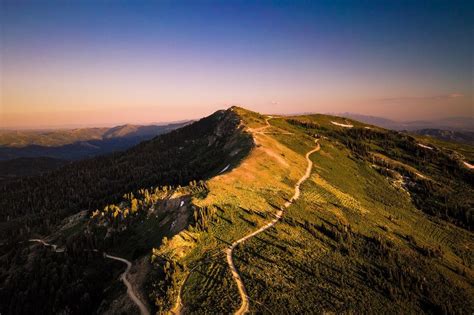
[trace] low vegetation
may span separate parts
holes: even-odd
[[[443,147],[428,152],[418,145],[416,138],[351,121],[351,129],[331,124],[339,118],[319,115],[299,117],[274,117],[268,121],[272,126],[259,133],[265,125],[266,117],[243,111],[244,121],[254,130],[257,146],[238,168],[227,175],[214,178],[208,182],[209,195],[199,203],[217,208],[216,218],[207,230],[195,235],[196,244],[182,256],[174,257],[173,279],[163,309],[171,308],[180,291],[184,311],[191,313],[236,311],[240,304],[240,297],[225,260],[223,249],[235,240],[267,223],[289,197],[292,186],[304,168],[303,158],[315,137],[320,139],[321,151],[313,156],[314,166],[312,178],[302,185],[302,197],[285,212],[282,222],[238,246],[234,260],[245,284],[251,303],[251,311],[262,313],[354,312],[363,309],[371,313],[467,313],[473,311],[473,293],[472,246],[474,242],[468,217],[471,210],[469,198],[433,203],[430,209],[419,202],[423,198],[438,198],[443,193],[422,184],[437,181],[450,184],[450,189],[472,196],[471,173]],[[400,176],[401,182],[398,186],[382,169]],[[169,243],[168,250],[180,244]],[[278,161],[274,153],[285,161]]]
[[[2,267],[1,313],[27,313],[36,307],[45,312],[65,311],[79,313],[110,309],[111,301],[124,294],[124,289],[116,279],[123,267],[103,260],[100,253],[106,251],[148,266],[146,280],[135,284],[153,312],[230,313],[240,308],[241,299],[223,252],[230,244],[271,221],[294,193],[294,186],[306,169],[305,154],[318,142],[322,148],[311,156],[314,165],[309,179],[302,184],[300,198],[284,210],[283,218],[274,226],[238,245],[233,257],[250,299],[250,313],[351,313],[363,311],[369,313],[470,313],[474,312],[473,227],[473,172],[462,165],[472,150],[459,144],[454,147],[336,117],[322,115],[271,117],[234,107],[225,112],[220,112],[198,123],[143,144],[123,154],[72,165],[69,171],[81,169],[69,180],[59,173],[33,181],[61,181],[55,187],[63,198],[40,185],[27,202],[19,196],[33,184],[18,182],[18,188],[3,186],[8,198],[2,205],[3,209],[13,208],[5,214],[6,241],[2,246]],[[48,233],[60,226],[59,231],[50,235],[51,240],[66,248],[65,253],[56,253],[44,247],[17,244],[34,233]],[[50,298],[41,306],[26,303],[35,294]],[[94,189],[88,187],[90,170],[98,171]],[[63,278],[60,268],[63,262],[75,271]],[[76,293],[76,302],[59,293],[59,289]],[[86,208],[85,216],[74,221],[70,215]],[[88,286],[89,276],[97,277]],[[84,197],[74,198],[81,191]]]

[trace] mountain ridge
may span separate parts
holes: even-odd
[[[6,132],[0,132],[0,150],[0,160],[9,160],[19,158],[30,158],[47,157],[56,159],[71,160],[78,160],[119,151],[125,150],[143,141],[148,140],[156,136],[187,125],[189,122],[156,126],[126,125],[117,126],[112,128],[93,128],[66,130],[61,130],[42,132],[26,132],[22,131]]]
[[[183,122],[155,125],[145,125],[125,124],[112,127],[101,127],[83,128],[63,129],[41,130],[0,130],[0,146],[13,147],[23,147],[28,145],[57,146],[69,144],[76,142],[92,140],[101,140],[120,137],[130,137],[153,136],[163,132],[163,130],[170,130],[182,127],[193,121],[185,121]]]
[[[401,131],[403,130],[412,131],[419,129],[436,129],[458,131],[463,131],[474,132],[474,117],[467,117],[463,116],[455,117],[451,117],[429,120],[419,120],[397,121],[382,117],[365,115],[352,113],[341,113],[336,115],[343,117],[352,118],[359,121],[375,125],[385,128]]]
[[[99,310],[138,312],[116,279],[124,270],[109,266],[98,254],[90,254],[86,262],[83,252],[98,249],[128,260],[133,265],[129,277],[153,312],[167,312],[180,304],[182,313],[235,312],[242,304],[242,299],[226,260],[225,250],[233,246],[231,257],[245,287],[249,311],[266,313],[349,312],[360,310],[394,313],[425,312],[469,312],[474,309],[473,300],[472,208],[473,172],[463,163],[474,158],[472,148],[460,145],[446,147],[444,143],[381,128],[345,118],[325,115],[284,116],[264,115],[237,107],[218,112],[195,123],[145,142],[125,152],[72,164],[54,175],[41,176],[52,190],[40,188],[45,184],[16,182],[0,188],[6,198],[0,202],[2,224],[4,240],[1,259],[17,262],[1,273],[9,292],[20,292],[27,300],[19,301],[13,296],[1,296],[7,307],[22,310],[32,307],[63,309],[63,295],[58,289],[55,301],[40,305],[34,304],[40,291],[24,284],[34,282],[32,268],[50,264],[55,266],[50,272],[43,270],[44,283],[53,282],[63,264],[71,264],[77,271],[75,279],[60,278],[76,290],[80,300],[91,300],[90,311]],[[48,238],[66,249],[63,254],[45,253],[46,249],[16,244],[30,235],[38,239]],[[87,287],[76,285],[84,282],[91,273],[101,281]],[[309,170],[308,179],[301,184],[299,198],[294,201],[295,187]],[[85,303],[67,299],[69,308],[76,310]],[[30,265],[22,265],[27,253],[38,258]],[[280,215],[280,219],[261,233],[255,234]],[[321,148],[309,157],[316,139]],[[34,191],[25,199],[24,191]],[[115,289],[105,292],[104,285]],[[247,235],[255,236],[239,243]]]

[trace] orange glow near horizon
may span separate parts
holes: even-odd
[[[128,123],[143,124],[201,118],[217,110],[237,105],[263,113],[285,114],[314,112],[319,113],[338,113],[347,112],[384,117],[395,120],[416,120],[458,116],[473,116],[472,61],[471,34],[456,10],[448,12],[442,7],[419,8],[416,4],[406,4],[405,11],[424,15],[423,24],[415,15],[403,14],[403,25],[399,16],[402,12],[387,10],[392,5],[375,3],[370,11],[360,9],[348,20],[343,7],[308,2],[289,5],[255,5],[254,11],[239,5],[170,5],[159,2],[129,7],[118,3],[27,2],[5,2],[0,13],[0,128],[50,128],[72,126],[114,125]],[[440,18],[446,19],[447,23],[440,30]],[[235,19],[235,11],[240,12],[239,19]],[[371,11],[381,14],[376,19]]]
[[[128,123],[141,124],[197,119],[233,105],[239,105],[262,113],[289,114],[308,112],[331,113],[349,112],[390,118],[396,120],[430,119],[451,116],[472,116],[472,94],[465,94],[454,91],[434,95],[429,86],[413,85],[413,81],[392,78],[376,81],[368,75],[365,80],[356,80],[356,73],[346,73],[343,80],[336,74],[322,78],[312,73],[305,73],[297,80],[287,77],[276,80],[266,75],[245,79],[246,71],[215,74],[219,79],[201,72],[189,73],[182,78],[171,72],[158,71],[159,68],[137,69],[127,74],[117,70],[113,71],[109,67],[85,64],[73,77],[68,76],[70,69],[62,67],[51,67],[47,63],[44,67],[37,65],[34,72],[19,71],[14,67],[6,67],[1,85],[1,97],[0,124],[2,128],[49,128],[73,126],[109,126]]]

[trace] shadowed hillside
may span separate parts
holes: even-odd
[[[158,135],[163,134],[178,128],[185,126],[188,122],[174,124],[142,126],[138,125],[124,125],[111,128],[89,128],[65,130],[41,131],[0,131],[0,161],[18,158],[28,158],[47,157],[56,159],[77,160],[119,151],[125,150],[143,141],[148,140]]]
[[[125,193],[144,187],[167,184],[172,185],[185,184],[192,180],[203,179],[216,173],[218,169],[234,162],[249,149],[249,141],[238,129],[239,119],[230,111],[220,111],[210,116],[190,125],[142,143],[127,151],[73,163],[47,175],[13,181],[3,184],[0,188],[3,197],[0,203],[2,221],[8,221],[6,230],[22,228],[26,230],[35,229],[39,222],[49,221],[48,225],[52,225],[65,216],[81,210],[99,207],[107,202],[117,200]],[[26,219],[32,223],[24,223]]]
[[[39,157],[35,158],[18,158],[4,161],[0,161],[0,181],[4,180],[13,179],[17,177],[36,175],[54,170],[59,168],[65,165],[70,162],[65,160],[57,159],[46,157]]]
[[[445,141],[455,142],[468,144],[472,146],[474,145],[474,131],[463,131],[465,132],[459,131],[448,130],[434,129],[419,129],[412,132],[418,135],[425,136],[438,139]]]

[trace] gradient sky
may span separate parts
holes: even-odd
[[[451,116],[473,116],[473,36],[474,6],[472,1],[275,1],[148,1],[2,1],[0,15],[1,38],[0,127],[45,127],[159,122],[201,117],[219,109],[236,104],[261,112],[272,113],[324,112],[350,112],[388,117],[394,119],[428,119]]]

